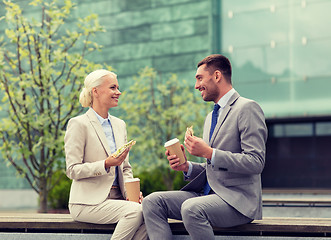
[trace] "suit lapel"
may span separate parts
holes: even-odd
[[[109,156],[110,154],[111,156],[111,152],[105,135],[101,125],[97,117],[91,108],[86,112],[86,114],[87,116],[90,121],[90,122],[96,133],[103,147]]]
[[[221,115],[219,116],[218,121],[216,125],[212,136],[210,140],[210,144],[211,146],[220,128],[228,115],[228,114],[231,110],[232,106],[234,103],[238,98],[240,96],[239,93],[235,92],[231,97],[226,105],[222,111]]]

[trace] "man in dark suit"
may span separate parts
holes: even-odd
[[[262,219],[261,173],[265,163],[265,145],[267,137],[267,130],[263,112],[259,105],[253,101],[240,96],[232,86],[231,75],[231,65],[228,59],[223,55],[215,54],[207,57],[198,63],[195,88],[199,90],[204,101],[213,101],[215,104],[213,112],[209,113],[205,120],[203,135],[203,139],[186,134],[184,143],[188,152],[193,155],[207,159],[201,164],[186,161],[185,164],[179,165],[179,158],[175,155],[171,155],[166,151],[171,168],[178,171],[183,171],[186,179],[190,182],[180,191],[156,192],[146,197],[143,202],[143,212],[146,226],[150,239],[172,239],[172,234],[167,221],[168,218],[183,220],[185,227],[192,239],[214,239],[213,227],[229,227],[251,222],[254,219]]]

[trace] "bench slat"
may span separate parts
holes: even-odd
[[[52,230],[74,230],[82,232],[89,230],[95,231],[100,230],[112,232],[117,224],[96,224],[77,222],[73,220],[69,214],[36,214],[24,213],[20,214],[0,213],[0,232],[6,229],[7,232],[10,229],[24,229]],[[327,218],[291,218],[271,217],[267,217],[260,220],[256,220],[249,224],[228,228],[214,228],[214,232],[233,232],[248,233],[259,232],[260,234],[269,232],[290,233],[331,233],[331,219]],[[171,228],[174,233],[179,232],[186,232],[186,231],[182,222],[177,220],[169,219],[169,221]]]

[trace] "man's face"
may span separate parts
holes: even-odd
[[[217,84],[216,86],[216,81],[215,72],[212,74],[208,73],[210,72],[206,69],[206,64],[204,64],[199,67],[198,68],[196,74],[196,80],[195,89],[198,89],[201,93],[201,95],[204,101],[216,101],[218,98],[219,94],[219,90]]]

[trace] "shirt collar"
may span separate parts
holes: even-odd
[[[223,109],[228,102],[231,97],[236,91],[233,87],[232,89],[225,94],[218,102],[217,104],[220,105],[221,108]]]
[[[105,119],[98,114],[93,108],[91,108],[96,115],[101,125],[105,122],[109,120],[110,122],[110,115],[108,112],[108,117]]]

